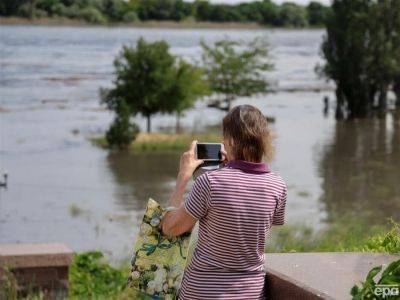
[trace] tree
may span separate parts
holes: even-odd
[[[118,0],[102,0],[101,3],[102,1],[103,11],[102,9],[103,14],[107,15],[110,20],[113,21],[121,21],[127,9],[126,4],[124,1]]]
[[[393,91],[396,97],[396,107],[400,109],[400,33],[400,1],[393,0],[391,3],[391,7],[389,7],[391,19],[392,24],[391,37],[391,43],[393,46],[392,50],[393,54],[393,58],[392,63],[394,63],[395,67],[393,71],[392,85]]]
[[[386,110],[387,98],[387,93],[392,80],[396,73],[398,65],[395,61],[396,57],[395,52],[395,45],[392,36],[397,34],[396,29],[393,25],[393,18],[396,13],[392,6],[392,0],[381,0],[378,5],[372,5],[369,15],[370,17],[370,28],[369,28],[371,39],[369,50],[370,52],[370,63],[368,67],[368,72],[375,75],[371,79],[376,90],[378,101],[378,107],[381,113]],[[397,50],[400,50],[397,46]]]
[[[306,8],[307,9],[308,21],[309,24],[314,26],[318,25],[322,25],[325,24],[329,11],[329,7],[325,6],[319,2],[311,1]]]
[[[169,103],[168,112],[171,113],[176,113],[177,117],[176,130],[178,133],[180,130],[180,118],[184,111],[192,107],[197,99],[205,95],[209,94],[209,88],[207,82],[203,78],[203,70],[188,63],[182,60],[180,60],[176,70],[175,80],[168,96],[169,100],[168,105]]]
[[[400,74],[400,62],[399,58],[400,44],[398,35],[399,29],[400,2],[395,0],[382,0],[377,2],[370,0],[335,0],[332,5],[332,12],[327,21],[327,34],[322,45],[322,50],[326,63],[321,72],[336,83],[336,95],[337,99],[336,118],[362,118],[371,116],[376,105],[381,112],[385,111],[389,86],[395,82],[396,75]],[[379,99],[377,106],[375,99]]]
[[[265,0],[262,2],[260,2],[260,12],[262,15],[263,20],[261,21],[265,24],[271,25],[274,26],[278,26],[279,24],[279,6],[269,0]]]
[[[253,22],[257,22],[261,23],[263,21],[263,17],[262,13],[260,9],[260,3],[258,2],[252,2],[248,3],[242,3],[238,5],[236,9],[237,9],[241,17],[242,21]]]
[[[327,35],[322,45],[323,54],[326,60],[326,64],[323,70],[324,74],[336,82],[336,95],[337,99],[336,118],[341,119],[348,113],[350,117],[358,117],[366,115],[372,103],[368,103],[370,99],[367,75],[365,67],[368,59],[364,41],[364,37],[367,35],[368,21],[367,17],[369,7],[364,0],[357,0],[353,1],[334,1],[332,5],[333,15],[327,20]]]
[[[193,15],[193,5],[190,3],[185,2],[182,0],[176,0],[174,4],[174,8],[172,12],[171,18],[176,21],[181,21],[192,15]]]
[[[215,93],[215,98],[211,100],[209,106],[228,111],[231,107],[231,102],[240,96],[250,96],[256,93],[266,93],[268,90],[268,84],[263,73],[273,68],[273,66],[269,61],[269,53],[267,45],[261,40],[257,38],[247,44],[240,43],[235,41],[223,40],[217,42],[212,46],[208,46],[204,41],[200,42],[203,49],[203,53],[202,57],[206,75],[211,91]]]
[[[203,0],[196,0],[194,3],[195,11],[195,15],[197,20],[200,21],[205,21],[210,20],[211,16],[211,15],[213,12],[213,5],[208,2],[209,1]]]
[[[117,111],[117,106],[120,101],[126,101],[132,114],[140,113],[147,118],[147,131],[151,132],[151,116],[156,113],[161,112],[166,112],[167,108],[167,94],[171,87],[175,58],[169,52],[169,45],[164,41],[160,41],[152,43],[148,43],[141,37],[137,43],[136,48],[125,46],[119,56],[115,59],[114,63],[116,76],[114,83],[115,87],[109,90],[103,90],[102,94],[103,101],[112,110]]]
[[[0,15],[4,16],[8,16],[15,15],[17,14],[21,6],[25,4],[28,1],[26,0],[2,0],[0,3]]]
[[[175,1],[173,0],[139,0],[138,11],[138,15],[141,20],[168,20],[172,19],[173,11],[174,13]]]
[[[202,86],[202,79],[198,70],[194,67],[184,62],[178,62],[175,56],[169,53],[169,45],[164,41],[158,41],[151,43],[147,43],[142,37],[137,41],[136,48],[124,46],[121,52],[114,61],[115,73],[114,87],[110,89],[101,89],[101,94],[102,102],[106,104],[109,109],[114,111],[118,114],[120,110],[121,103],[126,103],[132,116],[139,113],[147,118],[147,132],[151,132],[151,116],[157,113],[166,113],[177,112],[182,113],[183,110],[193,105],[195,100],[201,93],[199,86]],[[183,84],[189,85],[185,88]]]
[[[400,74],[399,77],[394,80],[393,85],[393,90],[396,96],[396,102],[395,104],[397,108],[400,108]]]
[[[286,2],[281,5],[279,15],[279,25],[283,26],[296,27],[304,27],[308,25],[307,16],[307,15],[306,11],[304,7],[290,2]]]

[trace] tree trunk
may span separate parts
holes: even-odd
[[[146,116],[147,120],[147,133],[150,133],[151,131],[151,115],[148,115]]]
[[[379,113],[382,114],[386,111],[387,107],[387,88],[386,86],[382,86],[380,89],[379,96]]]
[[[30,3],[30,19],[33,19],[35,17],[36,1],[37,0],[31,0]]]
[[[396,100],[395,105],[396,103],[396,108],[400,108],[400,78],[398,81],[393,84],[393,92],[394,92],[396,96]]]
[[[177,112],[176,121],[176,132],[177,134],[181,132],[181,128],[180,123],[181,113],[179,112]]]
[[[341,120],[344,118],[343,105],[344,102],[343,95],[342,91],[337,88],[336,92],[336,96],[337,100],[336,105],[335,117],[337,120]]]

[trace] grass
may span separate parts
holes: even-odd
[[[270,237],[267,242],[266,252],[276,252],[280,253],[293,252],[377,252],[396,253],[400,254],[400,224],[391,220],[388,225],[371,225],[366,221],[359,221],[354,218],[344,217],[341,221],[336,223],[328,228],[319,232],[315,232],[309,227],[302,225],[285,226],[273,229]]]
[[[130,151],[141,152],[158,152],[179,151],[186,150],[190,144],[193,140],[197,140],[200,142],[222,142],[222,137],[216,133],[191,134],[185,133],[180,134],[146,133],[139,133],[135,140],[131,144],[128,148]],[[104,136],[91,139],[92,143],[101,147],[106,148],[110,148]]]

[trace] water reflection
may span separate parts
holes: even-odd
[[[387,218],[391,217],[395,220],[400,220],[400,112],[387,115],[384,119],[361,120],[336,122],[335,132],[332,144],[327,147],[320,165],[320,173],[323,180],[322,186],[324,193],[320,200],[324,203],[327,214],[328,222],[334,222],[344,215],[351,217],[361,218],[373,224],[382,224],[387,222]]]
[[[151,197],[162,203],[166,203],[168,197],[172,191],[177,173],[179,162],[180,153],[176,152],[166,153],[145,153],[113,152],[107,156],[107,160],[109,167],[113,174],[118,185],[118,191],[116,194],[116,202],[121,205],[124,209],[131,210],[144,209],[148,198]]]

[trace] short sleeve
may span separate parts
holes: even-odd
[[[184,201],[184,206],[187,212],[195,218],[200,219],[206,215],[208,210],[210,206],[211,191],[209,179],[206,173],[204,173],[196,179],[192,188],[185,202]]]
[[[276,204],[275,210],[274,212],[272,225],[283,225],[285,222],[285,211],[287,195],[287,189],[286,185],[285,185],[282,193]]]

